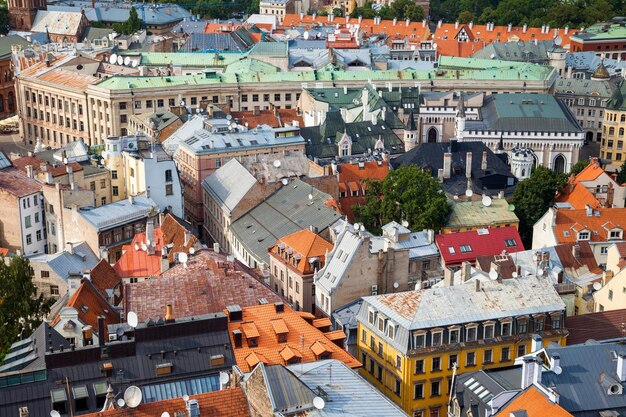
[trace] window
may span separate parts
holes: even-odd
[[[96,189],[96,185],[95,181],[91,181],[90,184],[90,189],[93,191],[97,190]]]
[[[522,320],[518,320],[518,334],[526,334],[527,332],[527,321],[524,319],[520,319]]]
[[[424,360],[422,359],[418,359],[415,361],[414,372],[416,374],[420,374],[425,372],[424,365]]]
[[[168,100],[168,106],[172,107],[175,106],[175,99],[171,98],[169,99]]]
[[[535,331],[539,332],[543,331],[544,323],[544,319],[540,317],[535,320]]]
[[[374,311],[370,310],[369,311],[368,318],[369,324],[374,324],[375,316],[375,315]]]
[[[173,184],[166,184],[165,189],[166,196],[173,195]]]
[[[105,189],[106,187],[106,181],[105,179],[101,179],[100,182],[100,189]]]
[[[28,245],[32,244],[32,236],[33,235],[29,234],[27,235],[26,236],[26,244]]]
[[[510,361],[510,348],[508,347],[502,347],[501,350],[501,361]]]
[[[397,369],[401,369],[402,365],[402,359],[400,355],[396,355],[396,367]]]
[[[166,170],[165,173],[165,181],[168,182],[172,182],[172,170]]]
[[[113,186],[112,188],[112,192],[113,196],[119,196],[119,190],[118,186]]]
[[[511,334],[511,322],[501,323],[501,336],[510,336]]]
[[[415,400],[424,398],[424,388],[423,383],[416,383],[414,386],[414,392],[413,399]]]
[[[442,395],[440,391],[441,383],[440,381],[432,381],[431,384],[431,397],[434,397]]]
[[[134,168],[130,168],[130,176],[133,177],[134,177]]]
[[[400,380],[396,378],[394,382],[394,393],[399,396],[400,396],[401,390],[401,382]]]
[[[393,340],[395,335],[395,327],[393,324],[389,324],[388,327],[388,331],[387,331],[389,339]]]
[[[241,94],[241,101],[244,102],[248,102],[248,96],[247,94],[243,94],[242,96]]]
[[[578,239],[576,239],[580,241],[583,240],[589,240],[590,236],[590,235],[589,231],[580,231],[582,232],[578,232]]]
[[[492,339],[494,336],[494,325],[492,324],[484,324],[484,339]]]
[[[367,339],[367,333],[365,329],[362,329],[361,340],[361,341],[365,343]]]
[[[190,99],[191,105],[197,105],[197,97],[191,97],[191,101]]]
[[[423,334],[414,334],[413,337],[414,344],[414,348],[420,348],[425,347],[425,334],[421,333]]]
[[[459,365],[458,364],[458,355],[456,354],[450,354],[449,357],[449,362],[448,369],[452,369],[455,364]]]
[[[59,295],[59,287],[55,285],[51,285],[50,288],[50,294],[53,295]]]
[[[384,354],[383,344],[382,342],[378,342],[378,355],[382,357]]]
[[[492,363],[493,361],[493,351],[490,349],[488,349],[484,351],[484,358],[483,363],[488,364]]]
[[[127,102],[120,102],[119,105],[119,109],[122,110],[126,110],[127,108]]]
[[[157,106],[159,107],[163,107],[164,105],[164,100],[162,99],[158,99],[157,102]]]
[[[474,366],[476,363],[476,356],[475,352],[467,352],[466,355],[466,366]]]
[[[621,230],[615,230],[610,232],[610,239],[620,239],[622,234]]]
[[[477,327],[468,327],[466,330],[466,341],[469,342],[475,341],[477,337]]]
[[[472,251],[471,246],[469,245],[461,245],[460,248],[461,253],[467,253]]]
[[[43,269],[40,273],[41,278],[49,278],[50,274],[49,276],[49,271],[43,271]]]
[[[116,180],[118,179],[118,175],[117,170],[113,170],[112,169],[111,174],[112,179]]]
[[[36,239],[38,242],[42,240],[42,232],[41,230],[37,230],[36,233]]]
[[[608,299],[612,301],[613,299],[613,290],[609,290],[608,293]]]
[[[120,116],[120,123],[127,123],[127,115],[123,114],[121,115]]]
[[[552,328],[555,329],[560,329],[561,325],[561,316],[555,316],[553,317],[552,318]]]
[[[439,357],[433,357],[432,360],[432,371],[440,371],[441,369],[441,358]]]
[[[259,100],[259,95],[257,94],[253,94],[252,97],[252,101],[254,102],[258,102]]]
[[[432,346],[438,346],[442,344],[442,331],[432,332]]]
[[[459,341],[459,330],[457,329],[453,329],[455,330],[449,330],[449,343],[458,343]]]
[[[31,220],[31,216],[29,215],[25,217],[25,226],[26,228],[30,228],[32,225]]]
[[[515,247],[517,245],[515,239],[505,239],[505,243],[506,247]]]
[[[136,109],[140,109],[142,108],[141,101],[139,100],[135,100],[134,103],[134,108]]]

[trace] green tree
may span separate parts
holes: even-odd
[[[578,162],[574,164],[571,168],[570,175],[577,175],[585,168],[589,165],[589,161],[587,160],[579,160]]]
[[[353,16],[357,17],[360,16],[363,18],[367,19],[371,19],[375,17],[376,15],[376,11],[372,9],[371,4],[372,3],[367,3],[362,7],[356,7],[353,12]]]
[[[0,1],[0,35],[6,35],[9,31],[9,17],[8,10],[7,6],[5,2]]]
[[[344,17],[344,10],[341,8],[333,8],[332,12],[335,17]]]
[[[134,33],[140,30],[142,26],[142,22],[139,18],[137,11],[134,6],[130,9],[128,21],[126,21],[127,31],[130,33]]]
[[[412,21],[421,21],[424,17],[424,12],[422,8],[418,6],[411,0],[396,0],[391,4],[390,11],[392,12],[391,19],[396,18],[400,20],[410,19]]]
[[[9,262],[0,261],[0,360],[5,356],[11,343],[15,342],[20,335],[24,337],[30,335],[33,330],[41,324],[42,320],[49,311],[54,301],[41,295],[37,296],[30,272],[29,260],[21,256],[11,257]]]
[[[467,10],[460,13],[457,20],[462,24],[467,24],[474,21],[475,17],[473,13]]]
[[[557,192],[564,186],[567,180],[567,174],[559,174],[547,168],[540,166],[534,169],[530,177],[519,182],[516,188],[511,201],[515,206],[515,212],[520,221],[520,235],[526,247],[530,247],[532,240],[532,229],[534,225],[548,209]]]
[[[626,183],[626,161],[621,167],[620,169],[616,171],[617,176],[616,181],[618,184],[622,184]]]
[[[450,206],[439,181],[414,165],[400,167],[391,171],[384,180],[367,180],[368,189],[365,205],[354,207],[356,221],[363,223],[367,229],[376,234],[380,233],[382,226],[391,221],[401,221],[406,220],[412,230],[432,229],[439,230],[446,220],[450,211]]]

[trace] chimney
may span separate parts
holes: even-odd
[[[470,21],[469,26],[468,24],[470,31],[473,27],[473,23],[474,22]]]
[[[455,29],[458,29],[459,25],[459,21],[457,20],[455,23]]]
[[[428,20],[424,19],[422,21],[422,27],[425,28],[427,23],[427,21]]]
[[[443,27],[442,26],[443,21],[441,20],[439,20],[437,26],[439,28]]]
[[[191,399],[187,401],[187,413],[188,417],[200,417],[200,408],[197,400],[195,399]]]
[[[376,125],[377,123],[377,118],[375,114],[372,114],[371,117],[371,121],[372,125]]]
[[[396,16],[393,20],[393,26],[396,26],[397,24],[397,20],[398,20]]]
[[[406,28],[407,26],[408,28],[410,24],[410,20],[408,17],[405,21]]]
[[[236,305],[231,305],[226,307],[226,308],[228,312],[228,317],[230,322],[237,322],[242,321],[243,317],[243,313],[241,308],[240,306],[235,304]]]
[[[471,270],[472,266],[470,262],[463,262],[461,266],[461,282],[464,283],[471,279]]]
[[[432,229],[428,229],[427,231],[428,243],[430,244],[434,243],[434,230]]]
[[[468,180],[471,179],[472,160],[472,156],[473,156],[472,152],[467,152],[466,155],[466,177]]]
[[[66,166],[66,170],[68,177],[68,183],[73,191],[75,188],[74,180],[73,167],[69,165]]]
[[[149,246],[153,241],[154,243],[154,221],[153,219],[149,219],[146,224],[146,244]]]
[[[487,151],[483,151],[482,155],[481,166],[481,170],[486,171],[487,169],[488,164],[487,163]]]
[[[92,326],[89,325],[82,327],[83,343],[84,346],[91,345],[93,344],[93,331]]]
[[[444,170],[442,169],[438,169],[438,178],[439,182],[443,182],[444,178]]]
[[[165,321],[170,323],[175,321],[174,316],[173,307],[171,304],[167,304],[166,307]]]
[[[541,383],[541,359],[537,357],[524,357],[522,367],[522,374],[521,389],[523,390],[527,388],[535,383]]]
[[[592,217],[593,215],[593,209],[589,204],[585,205],[586,216],[588,217]]]
[[[98,329],[99,346],[104,347],[105,345],[105,325],[104,320],[106,319],[102,316],[99,316],[97,320],[98,325]]]
[[[553,370],[560,366],[560,355],[557,353],[553,353],[551,359],[552,360],[551,369]]]
[[[53,182],[53,177],[51,172],[47,171],[46,170],[45,176],[45,180],[46,184],[52,184]]]
[[[134,196],[130,195],[129,194],[128,200],[131,205],[134,204]]]
[[[27,177],[32,179],[33,178],[34,178],[33,170],[33,166],[31,165],[27,165],[26,168]]]
[[[481,288],[481,283],[479,279],[476,279],[475,282],[475,290],[476,292],[480,292]]]
[[[524,24],[523,27],[523,33],[526,33],[527,29],[527,24]]]
[[[566,25],[564,28],[564,34],[567,35],[569,31],[569,27]]]
[[[29,411],[27,406],[22,406],[24,407],[20,407],[18,411],[19,413],[19,417],[29,417]]]
[[[578,259],[580,256],[580,245],[576,244],[575,243],[572,247],[572,254],[575,259]]]
[[[448,180],[451,176],[451,163],[452,155],[450,152],[446,152],[445,154],[444,152],[443,171],[443,178]]]
[[[626,354],[622,352],[621,351],[618,355],[617,360],[617,375],[620,382],[626,382],[626,364],[625,362]]]
[[[538,334],[533,334],[531,340],[531,353],[537,352],[538,351],[542,349],[542,337]]]
[[[454,285],[454,272],[448,268],[444,268],[444,286],[448,287]]]
[[[508,32],[511,32],[512,28],[512,24],[510,23],[509,22],[507,29]]]
[[[284,303],[280,302],[277,302],[273,305],[275,305],[275,309],[276,313],[283,313],[284,311]]]

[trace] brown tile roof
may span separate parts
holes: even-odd
[[[164,316],[167,303],[173,305],[175,317],[187,317],[223,311],[229,305],[238,304],[242,306],[256,305],[262,297],[271,302],[281,301],[280,297],[274,293],[254,276],[239,262],[227,262],[227,256],[208,250],[201,250],[190,256],[186,266],[176,265],[164,273],[161,278],[126,285],[124,290],[126,311],[135,311],[141,321],[151,317]]]
[[[277,244],[270,248],[270,252],[274,258],[287,262],[284,256],[285,252],[291,250],[290,258],[299,255],[300,259],[295,258],[297,263],[295,267],[292,262],[287,263],[303,274],[310,274],[314,273],[313,264],[308,261],[312,258],[319,258],[320,262],[319,269],[325,264],[325,254],[333,249],[333,245],[318,235],[308,229],[304,229],[286,236],[278,240]],[[283,255],[279,254],[279,248]]]
[[[244,395],[242,388],[239,387],[194,395],[191,395],[190,398],[198,401],[201,416],[222,417],[249,417],[250,413],[246,397]],[[145,402],[133,409],[127,407],[119,409],[115,409],[84,415],[84,417],[160,417],[166,410],[172,417],[178,412],[183,412],[187,417],[186,404],[182,398],[175,398],[167,400],[151,402]]]
[[[160,227],[163,234],[164,243],[174,245],[167,255],[170,262],[174,262],[174,254],[178,252],[183,252],[188,253],[190,248],[198,244],[198,239],[193,235],[170,214],[167,214],[164,219]],[[186,245],[184,244],[185,236],[185,232],[188,232],[188,241]]]
[[[567,345],[571,345],[583,343],[590,339],[601,341],[622,338],[626,338],[626,309],[606,311],[573,316],[567,318],[566,325],[569,334],[567,338]]]
[[[17,197],[23,197],[37,192],[42,189],[42,185],[34,179],[29,178],[18,169],[14,167],[0,169],[0,190],[3,190]]]
[[[558,404],[551,401],[535,387],[531,385],[524,391],[518,395],[496,414],[494,417],[508,417],[513,416],[515,411],[525,411],[525,417],[574,417],[569,412],[564,409]]]
[[[90,85],[97,83],[97,82],[101,80],[93,76],[57,68],[39,75],[39,80],[62,85],[73,88],[84,90]]]
[[[93,285],[103,296],[107,297],[107,293],[106,290],[112,289],[121,284],[121,279],[111,265],[105,260],[100,260],[90,272],[90,278]]]
[[[570,243],[558,245],[554,247],[555,250],[563,267],[571,277],[576,277],[579,275],[576,270],[583,268],[583,274],[587,270],[592,273],[597,274],[602,274],[602,270],[597,263],[591,247],[588,242],[584,241],[574,243]],[[574,256],[574,246],[578,244],[577,256]]]
[[[242,321],[229,321],[229,330],[237,364],[244,372],[248,372],[260,361],[266,364],[273,364],[288,365],[288,358],[298,357],[303,363],[312,362],[320,359],[320,355],[329,352],[332,358],[343,362],[352,368],[356,368],[362,366],[357,360],[326,337],[324,333],[308,323],[298,313],[285,306],[283,312],[277,312],[274,304],[265,304],[261,305],[242,307]],[[281,319],[288,331],[285,343],[279,343],[273,324],[276,319]],[[243,332],[242,347],[234,347],[233,330],[239,330]],[[258,340],[256,346],[252,347],[248,344],[247,337],[254,337]],[[251,327],[252,323],[256,332],[247,333]]]
[[[295,121],[299,122],[299,126],[304,126],[304,122],[302,116],[298,114],[297,109],[276,109],[276,113],[271,110],[261,110],[255,116],[254,111],[231,111],[231,117],[238,119],[238,124],[243,125],[247,125],[250,129],[264,124],[276,128],[283,127],[288,124],[291,125],[295,119]]]
[[[120,317],[101,294],[97,291],[89,279],[83,279],[81,284],[71,298],[67,302],[66,307],[74,307],[78,312],[78,319],[86,325],[90,325],[93,329],[97,329],[98,316],[104,316],[105,320],[105,326],[111,324],[115,324],[120,322]],[[60,320],[60,316],[58,315],[52,320],[51,325],[54,326]],[[105,337],[106,335],[106,326],[105,328]]]
[[[45,172],[51,172],[52,176],[55,177],[62,176],[67,174],[67,167],[68,165],[72,167],[74,173],[78,172],[83,170],[83,168],[79,163],[73,162],[67,164],[60,164],[56,166],[52,166],[45,161],[41,159],[36,156],[26,156],[19,158],[12,161],[14,166],[18,168],[22,172],[26,173],[26,166],[31,165],[33,168],[34,172],[43,172],[41,169],[41,164],[45,164],[46,166]]]

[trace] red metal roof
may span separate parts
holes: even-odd
[[[435,237],[435,241],[440,252],[445,266],[453,266],[458,265],[465,261],[475,263],[477,256],[486,256],[499,254],[505,251],[509,253],[523,251],[524,247],[516,227],[508,227],[485,229],[464,232],[445,234],[440,234]]]

